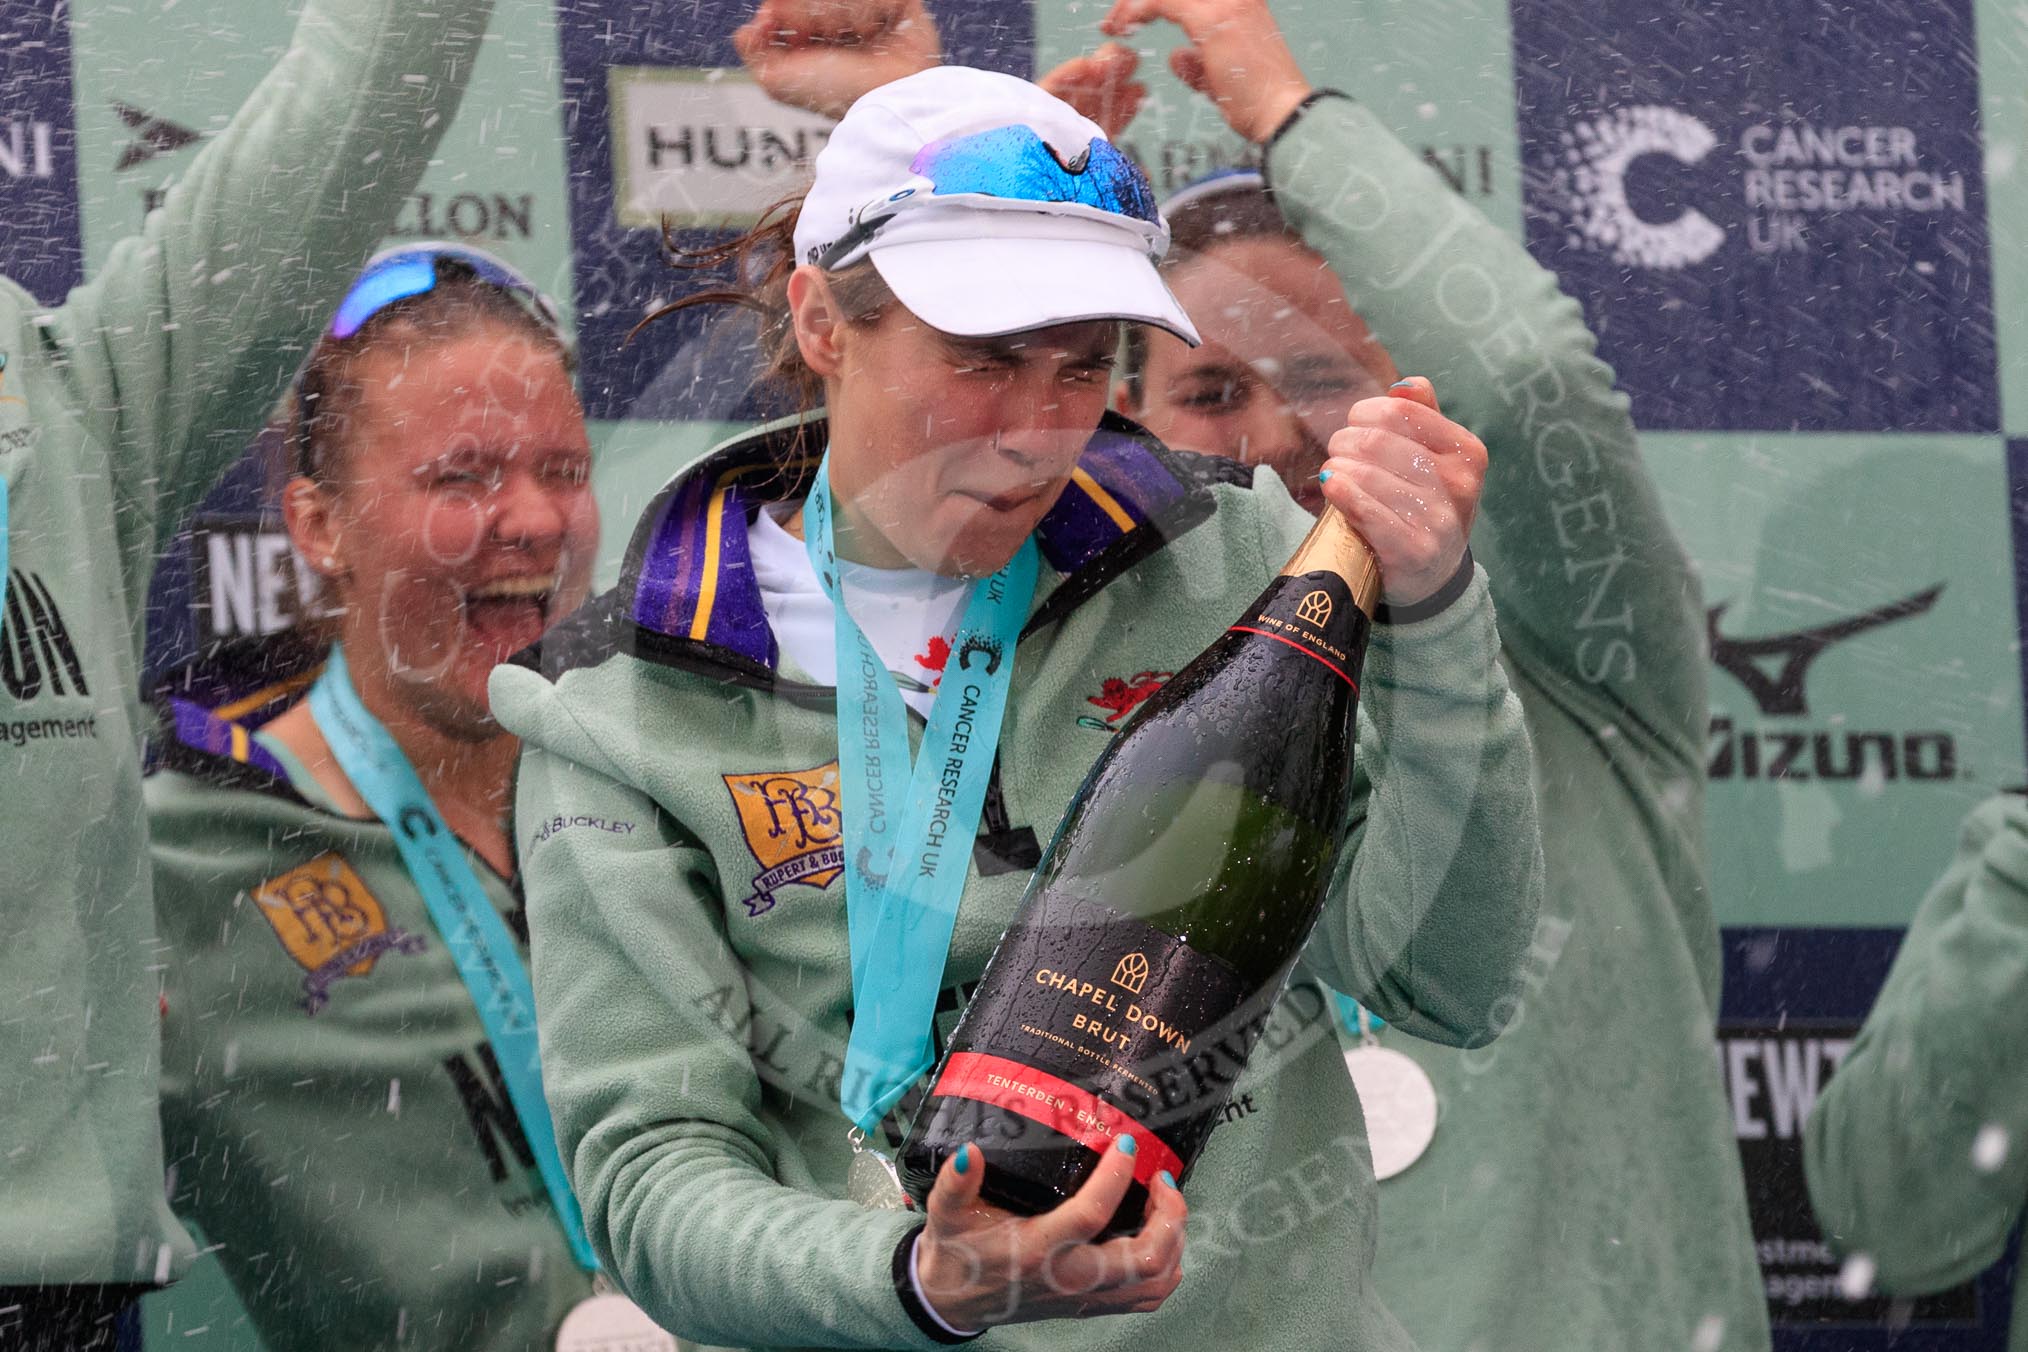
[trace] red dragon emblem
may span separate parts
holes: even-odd
[[[928,641],[926,653],[914,655],[912,659],[920,667],[927,671],[940,674],[930,682],[930,688],[935,689],[940,685],[941,673],[945,670],[952,652],[951,644],[942,636],[932,636]]]
[[[1088,703],[1108,711],[1104,724],[1113,725],[1161,688],[1174,673],[1166,671],[1141,671],[1128,678],[1105,678],[1099,695],[1088,697]]]

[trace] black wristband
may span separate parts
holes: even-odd
[[[1266,165],[1279,139],[1297,123],[1311,105],[1325,98],[1340,98],[1349,100],[1351,96],[1337,89],[1324,87],[1314,89],[1299,102],[1262,144],[1261,159],[1264,178],[1266,173]]]
[[[934,1342],[945,1345],[961,1345],[977,1339],[983,1332],[962,1336],[951,1333],[940,1324],[918,1296],[910,1272],[914,1247],[925,1226],[917,1226],[903,1237],[895,1248],[891,1266],[892,1284],[903,1308],[917,1328]]]
[[[1406,606],[1389,606],[1384,603],[1377,606],[1373,617],[1376,624],[1398,625],[1430,618],[1444,611],[1467,591],[1475,574],[1474,560],[1468,545],[1459,567],[1448,581],[1431,596]]]

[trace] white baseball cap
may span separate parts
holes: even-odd
[[[911,313],[941,332],[982,338],[1092,319],[1152,323],[1197,346],[1200,336],[1155,269],[1170,240],[1146,175],[1108,140],[1102,128],[1038,86],[1013,76],[960,66],[940,66],[879,87],[854,102],[815,161],[815,180],[804,200],[794,239],[798,260],[836,271],[869,256],[884,281]]]

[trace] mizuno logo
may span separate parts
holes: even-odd
[[[1724,603],[1710,609],[1708,616],[1708,633],[1714,663],[1737,679],[1754,698],[1763,714],[1803,716],[1809,712],[1803,683],[1811,663],[1833,644],[1896,621],[1923,614],[1932,609],[1945,587],[1940,583],[1930,589],[1846,619],[1805,630],[1753,639],[1730,638],[1720,633],[1719,622],[1727,607]]]
[[[124,147],[115,167],[117,172],[123,172],[166,154],[171,154],[202,140],[202,134],[124,103],[115,102],[114,109],[123,122],[136,136]]]

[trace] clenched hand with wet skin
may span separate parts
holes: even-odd
[[[1211,99],[1236,133],[1256,144],[1266,141],[1313,91],[1281,34],[1266,0],[1117,0],[1099,26],[1111,38],[1125,38],[1148,23],[1164,19],[1181,27],[1189,43],[1171,53],[1170,68],[1187,86]]]
[[[751,19],[734,33],[733,44],[744,66],[765,92],[779,103],[839,119],[857,98],[877,87],[944,62],[941,34],[922,0],[764,0]],[[1096,51],[1067,60],[1036,82],[1115,136],[1136,116],[1147,90],[1133,78],[1139,58],[1121,44],[1109,43]]]
[[[1441,414],[1431,382],[1420,376],[1402,380],[1387,395],[1358,401],[1349,412],[1347,426],[1332,437],[1322,476],[1324,495],[1360,533],[1379,560],[1386,603],[1408,606],[1436,594],[1460,569],[1485,480],[1489,457],[1483,442],[1464,427]]]
[[[941,38],[921,0],[764,0],[752,18],[732,35],[735,49],[758,84],[776,101],[838,119],[866,91],[941,63]]]

